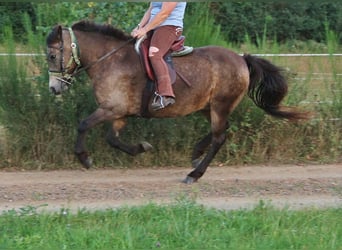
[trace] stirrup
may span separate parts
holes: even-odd
[[[165,108],[166,107],[175,103],[175,101],[173,97],[166,97],[162,96],[156,92],[155,91],[155,95],[152,102],[151,106],[154,111]]]

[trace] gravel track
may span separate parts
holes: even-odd
[[[204,176],[196,184],[188,185],[181,182],[191,169],[182,167],[153,169],[111,169],[40,171],[0,172],[0,211],[4,211],[31,206],[43,211],[59,211],[62,207],[74,211],[81,209],[94,210],[146,204],[151,202],[159,204],[166,204],[187,197],[203,205],[220,209],[229,209],[252,208],[262,200],[280,208],[285,207],[292,209],[301,209],[309,207],[342,207],[342,164],[332,165],[313,165],[249,166],[233,166],[210,167]]]

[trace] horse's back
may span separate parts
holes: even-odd
[[[179,58],[176,58],[176,69],[182,72],[186,75],[190,75],[193,80],[196,81],[195,77],[200,78],[199,82],[203,82],[205,80],[209,80],[214,81],[218,78],[221,80],[229,78],[238,74],[242,76],[242,75],[249,76],[248,68],[246,63],[242,56],[233,51],[223,47],[215,46],[207,46],[194,49],[191,55]]]
[[[176,97],[176,104],[171,108],[164,112],[160,112],[157,116],[169,116],[184,115],[207,108],[214,102],[214,99],[222,99],[228,103],[231,102],[230,98],[238,98],[245,93],[248,87],[249,79],[249,74],[248,69],[243,57],[228,49],[216,46],[206,46],[193,49],[192,54],[182,57],[174,58],[174,62],[175,68],[181,77],[178,77],[176,82],[173,86]],[[190,87],[184,80],[190,83]]]
[[[245,62],[242,56],[241,56],[235,52],[227,48],[219,46],[206,46],[202,47],[199,47],[194,49],[194,51],[193,55],[197,54],[201,57],[205,57],[212,61],[217,63],[220,64],[230,65],[234,65],[237,67],[243,67],[245,66]]]

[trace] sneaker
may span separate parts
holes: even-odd
[[[156,111],[157,110],[164,108],[175,103],[175,99],[173,97],[165,96],[158,96],[160,95],[156,96],[155,97],[151,105],[152,109]]]

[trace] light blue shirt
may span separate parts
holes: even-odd
[[[158,26],[160,26],[171,25],[184,28],[183,27],[183,20],[186,6],[186,2],[179,2],[166,20]],[[152,20],[157,13],[161,10],[163,2],[151,2],[152,6],[151,13],[150,21]]]

